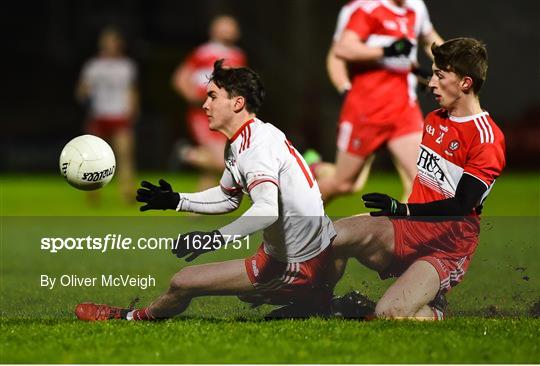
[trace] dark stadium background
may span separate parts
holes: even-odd
[[[207,25],[212,16],[223,13],[234,15],[239,19],[243,34],[240,44],[248,54],[250,65],[262,75],[269,95],[259,117],[282,128],[299,149],[314,147],[322,151],[325,158],[332,159],[335,147],[335,127],[341,101],[326,78],[325,57],[332,36],[338,11],[345,1],[325,0],[209,0],[187,1],[158,0],[152,1],[55,0],[30,2],[11,2],[5,5],[0,18],[4,29],[2,46],[2,87],[0,91],[0,118],[2,129],[0,136],[0,172],[55,171],[60,148],[71,138],[83,132],[84,108],[76,103],[73,92],[83,62],[95,53],[98,32],[106,25],[116,25],[127,38],[128,54],[138,62],[142,112],[137,125],[137,158],[140,169],[166,169],[168,155],[175,139],[185,135],[184,116],[185,103],[172,90],[170,80],[173,70],[192,48],[207,39]],[[488,80],[481,95],[483,105],[506,132],[509,169],[535,169],[539,167],[540,133],[540,2],[533,0],[510,2],[502,0],[460,0],[444,1],[426,0],[434,26],[445,39],[460,36],[476,37],[487,43],[490,59]],[[424,113],[436,106],[429,95],[420,95]],[[384,166],[390,165],[384,154],[377,164]],[[431,67],[422,56],[423,66]]]

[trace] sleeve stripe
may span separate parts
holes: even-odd
[[[250,185],[249,183],[248,189],[247,187],[248,193],[250,191],[256,186],[262,183],[266,182],[270,182],[274,184],[278,187],[279,187],[278,183],[275,179],[267,178],[263,178],[265,179],[261,179],[253,181]]]
[[[483,143],[484,143],[484,133],[483,128],[480,127],[478,119],[474,119],[474,122],[477,128],[480,133],[480,142]]]
[[[484,115],[474,119],[474,122],[477,128],[480,133],[480,142],[483,143],[493,143],[494,141],[494,136],[492,128],[490,124],[485,115]]]
[[[488,121],[486,116],[484,115],[485,116],[481,116],[481,121],[483,121],[484,125],[486,128],[488,132],[489,138],[489,142],[492,143],[494,142],[494,136],[492,128]]]
[[[250,147],[251,133],[251,127],[249,123],[242,131],[241,133],[242,139],[241,148],[240,146],[239,153],[240,153],[246,150]]]
[[[471,176],[475,178],[481,182],[487,187],[485,188],[489,190],[490,186],[488,184],[478,177],[468,172],[465,172],[462,174],[466,174]]]
[[[241,190],[241,188],[237,187],[227,187],[223,185],[220,184],[221,189],[228,193],[235,193]]]

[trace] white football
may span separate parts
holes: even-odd
[[[72,186],[79,189],[88,191],[98,189],[110,182],[114,175],[116,163],[114,154],[110,146],[101,138],[91,135],[82,135],[73,139],[66,144],[61,153],[59,163],[61,173]]]

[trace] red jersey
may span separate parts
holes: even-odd
[[[503,134],[487,112],[465,117],[456,117],[449,115],[446,110],[440,109],[430,113],[426,117],[418,161],[417,160],[418,173],[414,181],[409,203],[425,203],[450,198],[455,196],[457,186],[463,174],[469,174],[483,183],[486,187],[486,191],[481,199],[480,205],[490,192],[495,181],[505,166],[505,143]]]
[[[406,0],[403,7],[396,6],[389,0],[355,0],[346,5],[340,14],[334,39],[339,37],[343,28],[342,24],[348,20],[345,29],[355,32],[361,41],[371,47],[385,47],[397,40],[404,37],[408,38],[413,44],[413,48],[409,56],[383,58],[377,65],[369,66],[358,64],[352,66],[351,70],[352,87],[348,97],[370,121],[379,122],[387,122],[416,102],[416,79],[410,72],[412,64],[417,62],[417,38],[430,33],[433,29],[426,7],[422,0]]]
[[[215,42],[208,42],[196,48],[187,58],[185,62],[186,65],[195,70],[192,74],[192,80],[195,85],[197,85],[198,93],[203,100],[206,96],[206,89],[209,78],[213,71],[214,61],[221,59],[225,59],[224,66],[235,67],[239,67],[246,66],[246,57],[243,51],[237,47],[231,47]]]

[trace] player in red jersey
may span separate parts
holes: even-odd
[[[487,74],[487,51],[483,44],[472,38],[456,38],[431,48],[434,56],[433,73],[429,86],[441,107],[426,117],[417,165],[418,171],[408,203],[402,203],[384,194],[374,193],[363,195],[366,207],[381,209],[368,216],[358,216],[337,221],[335,225],[338,235],[333,244],[333,251],[340,276],[349,257],[355,257],[364,265],[379,272],[381,278],[398,277],[378,302],[375,311],[377,317],[439,319],[445,315],[433,302],[463,279],[478,243],[480,212],[485,199],[505,166],[505,149],[504,136],[489,114],[481,108],[478,95]]]
[[[354,0],[344,6],[340,13],[333,43],[327,58],[327,66],[330,78],[337,90],[345,96],[340,118],[337,144],[338,150],[335,165],[327,163],[313,164],[312,169],[318,179],[323,198],[327,201],[338,195],[349,193],[360,189],[367,178],[373,155],[382,145],[387,144],[402,178],[405,198],[409,194],[416,171],[415,162],[422,131],[422,115],[417,102],[415,93],[416,79],[410,72],[417,69],[417,43],[423,46],[430,57],[429,47],[433,42],[443,43],[431,23],[426,8],[422,0],[378,0],[372,1]],[[347,71],[345,61],[349,67]]]
[[[246,66],[246,58],[244,52],[235,45],[240,36],[240,30],[236,19],[230,16],[220,15],[213,19],[210,26],[210,40],[195,49],[176,70],[172,79],[173,87],[189,104],[186,117],[187,125],[195,146],[186,145],[181,143],[174,150],[175,158],[201,169],[203,173],[199,183],[199,190],[215,185],[216,177],[224,170],[223,155],[226,139],[222,134],[210,130],[208,126],[208,119],[201,107],[206,97],[206,87],[213,68],[214,62],[220,59],[225,59],[225,65],[232,67]]]

